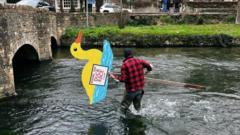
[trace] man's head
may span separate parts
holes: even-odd
[[[124,51],[124,56],[125,58],[132,57],[133,57],[133,54],[132,49],[128,48],[125,48]]]

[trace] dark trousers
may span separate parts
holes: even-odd
[[[123,99],[121,103],[122,107],[122,110],[125,114],[131,104],[133,103],[135,109],[138,111],[141,109],[141,100],[144,93],[144,90],[138,90],[134,92],[125,92],[124,98]]]

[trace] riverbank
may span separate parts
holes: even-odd
[[[83,45],[92,45],[101,46],[104,39],[108,39],[111,42],[112,46],[117,46],[117,47],[121,46],[140,47],[165,47],[176,46],[183,47],[190,46],[188,47],[199,46],[203,47],[214,46],[221,46],[225,47],[234,46],[240,46],[240,25],[232,24],[222,24],[200,25],[187,25],[171,25],[149,26],[127,26],[123,29],[119,29],[117,26],[108,26],[88,28],[82,29],[74,27],[68,28],[66,29],[65,33],[62,37],[61,41],[63,46],[69,46],[72,42],[76,36],[79,31],[83,31],[84,37]]]

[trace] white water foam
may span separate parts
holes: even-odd
[[[153,101],[153,99],[147,99],[147,101],[144,101],[144,105],[143,103],[141,110],[138,112],[136,111],[132,105],[131,104],[130,110],[131,110],[133,114],[138,115],[145,116],[153,118],[162,117],[167,117],[172,118],[179,117],[178,111],[176,109],[177,105],[178,106],[176,101],[171,101],[167,99],[158,99]]]

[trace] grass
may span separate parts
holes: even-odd
[[[240,25],[232,24],[222,24],[202,25],[187,25],[183,24],[185,25],[172,25],[152,26],[136,26],[138,27],[131,26],[127,26],[123,29],[120,29],[116,26],[107,26],[88,28],[81,29],[79,28],[68,28],[63,36],[64,37],[75,37],[79,31],[83,31],[84,35],[87,36],[94,38],[107,37],[115,36],[120,35],[125,35],[127,36],[129,34],[138,36],[147,35],[181,35],[185,36],[192,35],[210,35],[225,34],[234,37],[240,37]]]

